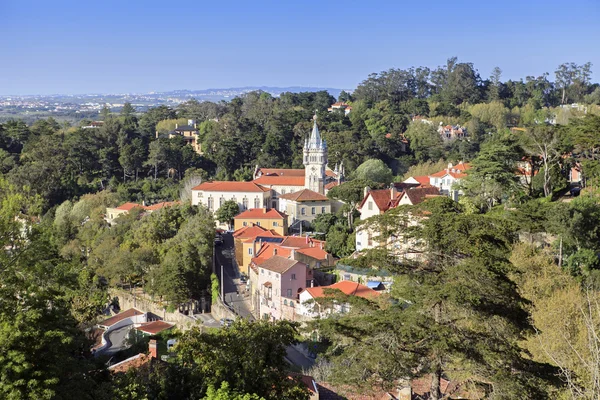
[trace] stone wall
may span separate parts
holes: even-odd
[[[135,296],[131,293],[117,289],[109,289],[109,295],[113,298],[118,298],[118,303],[121,310],[126,310],[130,308],[135,308],[144,312],[149,312],[161,318],[165,321],[175,324],[177,328],[184,331],[189,329],[195,325],[201,325],[202,321],[197,320],[178,311],[172,312],[167,312],[165,309],[149,299],[139,295]]]

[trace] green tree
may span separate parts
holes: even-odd
[[[483,215],[464,214],[456,203],[447,198],[434,198],[416,207],[399,207],[368,221],[370,226],[380,232],[384,242],[391,238],[402,238],[413,245],[418,257],[403,257],[394,246],[369,250],[365,256],[352,262],[364,266],[374,266],[396,274],[391,296],[398,303],[391,305],[374,303],[338,318],[316,321],[315,326],[323,337],[335,344],[328,355],[334,364],[333,380],[364,382],[368,386],[374,382],[391,382],[400,377],[430,375],[430,399],[441,399],[441,380],[443,376],[451,377],[455,368],[461,371],[458,375],[469,378],[490,397],[501,398],[546,398],[545,383],[539,380],[543,376],[540,367],[524,356],[519,344],[523,333],[532,332],[524,302],[509,274],[512,269],[509,261],[511,234],[502,220]],[[406,222],[425,212],[427,216],[415,225]],[[367,352],[370,357],[356,357]]]
[[[357,180],[368,181],[372,181],[378,183],[388,184],[393,180],[393,175],[391,170],[382,160],[376,159],[371,159],[366,161],[359,165],[353,173],[353,177]]]
[[[230,228],[232,227],[234,217],[240,213],[239,206],[236,201],[232,200],[228,200],[221,205],[217,211],[215,216],[218,221],[222,223],[227,223]]]
[[[423,162],[431,160],[439,160],[442,156],[442,138],[433,125],[420,122],[415,122],[410,125],[405,133],[406,138],[408,139],[410,148],[418,162]]]

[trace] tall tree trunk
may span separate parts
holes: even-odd
[[[432,378],[430,390],[430,400],[441,400],[441,377],[442,373],[441,368],[441,361],[436,359],[436,364],[437,364],[432,372]]]

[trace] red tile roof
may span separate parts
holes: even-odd
[[[242,239],[247,238],[255,237],[259,235],[261,235],[268,231],[267,229],[257,225],[253,225],[249,226],[243,227],[233,232],[233,237]]]
[[[163,202],[159,203],[149,206],[145,206],[144,209],[150,211],[154,211],[167,207],[169,207],[180,204],[182,203],[179,201],[173,201],[171,202]]]
[[[270,189],[261,186],[253,182],[241,182],[219,181],[213,181],[211,182],[205,182],[193,188],[192,190],[202,191],[223,192],[263,192],[270,191]]]
[[[325,201],[330,200],[326,196],[308,189],[304,189],[297,192],[292,193],[279,196],[280,199],[284,199],[289,200],[300,202],[307,201]]]
[[[429,176],[433,177],[437,177],[441,178],[446,176],[449,175],[456,179],[460,179],[465,177],[468,175],[465,173],[456,173],[451,171],[445,170],[444,170],[431,175]]]
[[[292,249],[286,248],[282,248],[279,244],[275,243],[271,243],[263,242],[261,247],[258,251],[254,258],[251,259],[254,264],[261,265],[265,262],[271,258],[276,255],[283,257],[287,257],[291,256]]]
[[[411,204],[414,205],[418,204],[424,201],[428,197],[432,197],[441,195],[437,187],[418,187],[416,188],[408,189],[402,194],[401,199],[405,197],[409,199]]]
[[[391,208],[396,206],[401,195],[401,192],[396,192],[392,198],[392,195],[391,189],[383,189],[379,190],[370,190],[359,205],[358,208],[361,209],[370,196],[377,206],[380,212],[384,212]]]
[[[130,368],[138,368],[152,361],[152,356],[142,353],[136,355],[118,363],[108,367],[108,370],[113,373],[127,372]]]
[[[258,178],[253,180],[254,183],[267,186],[271,186],[275,185],[280,186],[293,186],[304,187],[305,183],[305,176],[288,176],[284,175],[280,176],[279,175],[267,176],[263,175]]]
[[[163,321],[154,321],[145,323],[138,327],[136,329],[145,333],[152,335],[162,332],[162,331],[170,329],[174,327],[174,325]]]
[[[260,267],[274,272],[283,274],[284,273],[296,265],[300,264],[306,267],[306,264],[297,261],[286,257],[282,257],[280,254],[272,256],[258,265]]]
[[[321,246],[325,247],[326,243],[325,241],[318,240],[311,238],[307,236],[287,236],[281,244],[280,242],[280,246],[285,247],[294,248],[298,248],[319,247]]]
[[[287,215],[275,209],[255,208],[257,209],[249,209],[237,215],[234,219],[273,219],[277,218],[279,219],[283,219],[287,218]]]
[[[364,298],[371,298],[376,297],[380,295],[380,293],[362,284],[350,281],[341,281],[332,285],[326,286],[308,288],[304,289],[314,298],[326,296],[323,289],[336,289],[342,291],[345,295],[356,296]]]
[[[429,176],[413,176],[412,178],[416,180],[420,185],[424,186],[428,186],[430,185],[430,181]]]
[[[329,254],[324,250],[319,247],[315,247],[311,248],[310,247],[308,248],[304,248],[296,250],[297,252],[308,256],[317,260],[326,260]]]
[[[340,184],[336,181],[332,181],[334,182],[331,182],[325,185],[324,187],[326,190],[330,190],[330,189],[339,185]]]
[[[259,172],[263,174],[260,176],[288,176],[305,177],[305,169],[287,169],[265,168],[259,168]]]
[[[134,208],[142,208],[144,207],[140,204],[129,202],[127,202],[115,208],[117,209],[127,211],[129,211]]]
[[[336,174],[332,171],[328,169],[326,169],[325,174],[328,177],[336,177]]]
[[[136,309],[132,308],[129,309],[124,311],[114,316],[103,321],[98,324],[100,326],[105,326],[109,327],[126,318],[127,318],[139,315],[143,315],[144,313]]]

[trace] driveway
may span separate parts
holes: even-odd
[[[127,336],[129,332],[133,327],[133,325],[129,325],[114,330],[110,332],[107,336],[107,341],[108,347],[97,354],[100,355],[113,355],[119,352],[119,351],[127,349],[129,347],[126,343]]]

